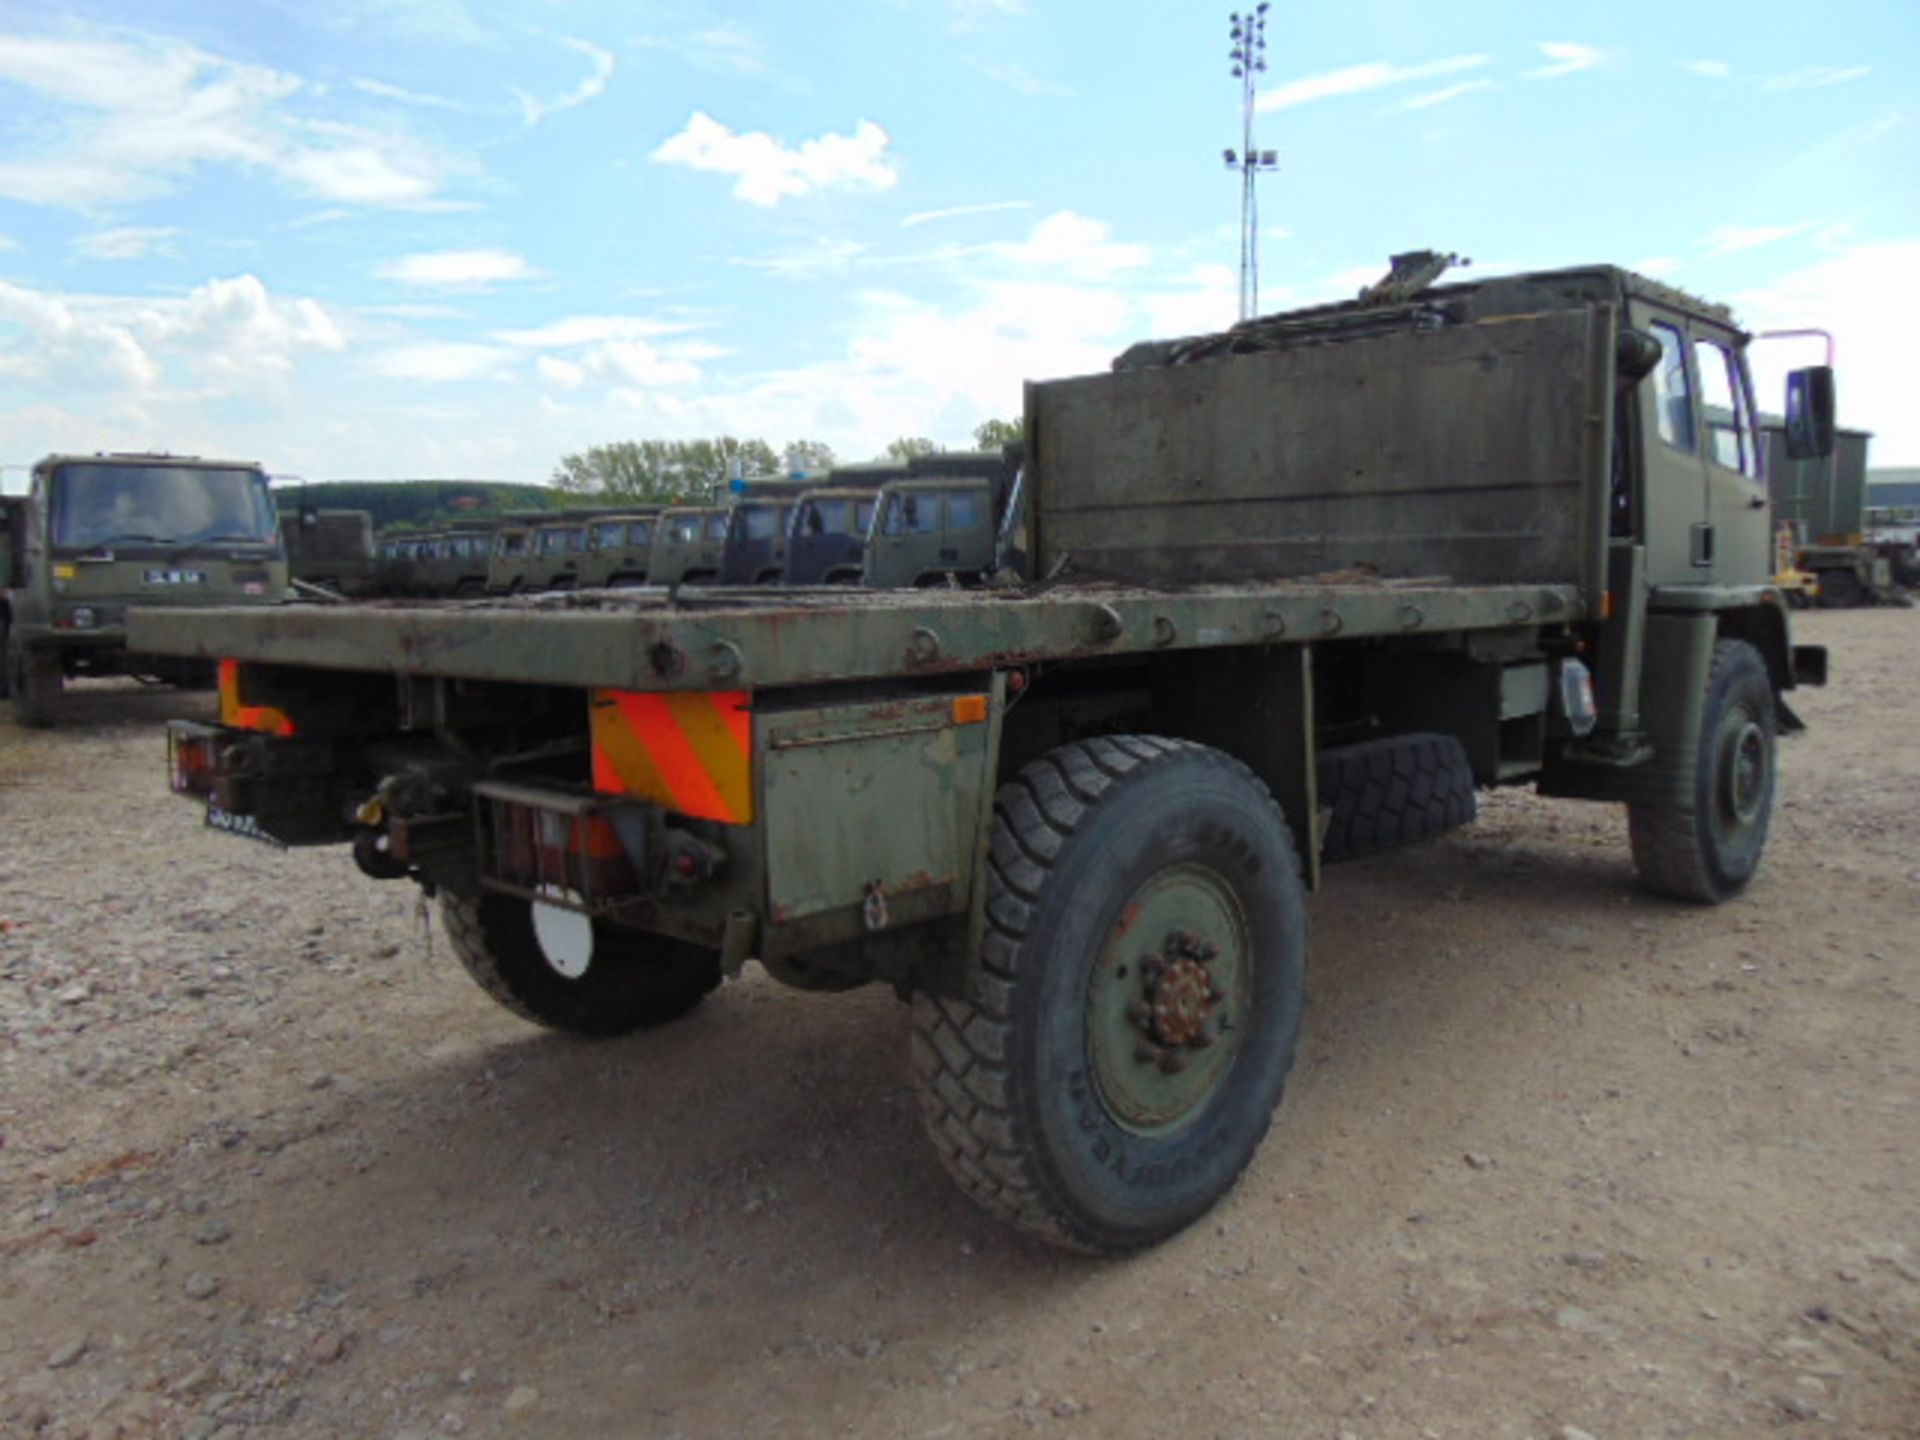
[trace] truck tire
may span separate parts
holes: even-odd
[[[55,652],[30,650],[10,633],[7,642],[4,661],[7,673],[6,693],[15,721],[23,726],[45,728],[54,723],[63,680],[59,657]]]
[[[1820,572],[1820,603],[1823,608],[1856,608],[1868,603],[1869,593],[1854,571],[1846,569],[1831,569]]]
[[[721,974],[717,953],[688,943],[593,921],[593,955],[584,970],[570,976],[550,961],[533,924],[532,904],[520,898],[490,892],[474,895],[442,890],[442,922],[455,954],[472,977],[496,1002],[525,1019],[556,1030],[589,1037],[612,1037],[667,1023],[687,1013],[720,983]]]
[[[1317,765],[1318,803],[1329,815],[1321,852],[1325,863],[1365,856],[1434,837],[1471,822],[1477,815],[1476,786],[1465,748],[1455,736],[1438,733],[1417,733],[1379,739],[1323,751]]]
[[[946,1168],[970,1196],[991,1213],[1055,1245],[1095,1255],[1128,1251],[1159,1242],[1200,1217],[1233,1186],[1269,1127],[1291,1064],[1300,1021],[1307,938],[1306,899],[1290,831],[1264,786],[1245,766],[1220,752],[1177,740],[1124,735],[1069,744],[1026,766],[997,796],[988,870],[987,927],[964,1000],[918,995],[913,1008],[912,1067],[928,1132]]]
[[[1777,706],[1767,666],[1758,651],[1747,641],[1723,639],[1716,643],[1702,714],[1691,803],[1629,805],[1630,846],[1641,886],[1654,893],[1704,903],[1720,903],[1743,891],[1757,869],[1767,836],[1776,781]]]

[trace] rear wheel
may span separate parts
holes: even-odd
[[[46,727],[54,723],[58,701],[63,685],[63,676],[58,652],[29,649],[15,635],[8,633],[5,654],[7,677],[6,692],[15,720],[23,726]]]
[[[1770,674],[1757,649],[1743,640],[1718,640],[1703,705],[1692,797],[1689,804],[1635,804],[1628,807],[1631,850],[1641,885],[1655,893],[1706,903],[1719,903],[1741,892],[1757,870],[1768,832],[1776,779],[1776,705]]]
[[[1831,569],[1820,573],[1820,604],[1826,608],[1854,608],[1866,603],[1867,593],[1855,572],[1845,569]]]
[[[1226,755],[1181,741],[1116,736],[1068,745],[1029,765],[998,793],[989,867],[988,930],[964,1000],[919,996],[914,1006],[913,1068],[930,1136],[952,1176],[984,1208],[1052,1243],[1093,1254],[1126,1251],[1161,1241],[1201,1216],[1235,1183],[1268,1128],[1291,1063],[1300,1017],[1307,936],[1305,898],[1291,837],[1277,807],[1252,773]]]
[[[617,1036],[677,1019],[698,1004],[721,980],[718,957],[713,951],[685,942],[614,926],[561,908],[492,892],[473,895],[442,891],[442,920],[453,949],[467,971],[493,999],[522,1018],[557,1030],[592,1037]]]
[[[1329,815],[1321,856],[1328,863],[1381,852],[1434,837],[1471,822],[1478,812],[1474,776],[1465,748],[1455,736],[1437,733],[1417,733],[1385,738],[1322,751],[1317,768],[1318,803]]]

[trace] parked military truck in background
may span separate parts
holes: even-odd
[[[868,536],[877,506],[879,479],[870,484],[856,483],[853,466],[835,470],[825,483],[800,499],[794,510],[781,583],[788,585],[861,584]]]
[[[796,504],[819,480],[751,476],[731,483],[727,525],[715,579],[721,585],[754,585],[780,582],[785,569],[790,526]]]
[[[22,724],[53,724],[63,683],[69,677],[129,674],[181,684],[205,684],[212,676],[209,666],[142,652],[128,644],[125,610],[134,603],[185,609],[273,604],[285,600],[290,583],[286,549],[266,475],[258,464],[159,454],[49,455],[32,467],[27,495],[6,498],[0,511],[0,687]]]
[[[413,593],[424,596],[469,598],[485,594],[489,580],[493,545],[492,526],[485,522],[472,522],[436,530],[423,537],[418,546]]]
[[[1784,421],[1766,416],[1769,491],[1778,522],[1792,528],[1794,569],[1813,576],[1820,605],[1839,608],[1901,601],[1899,587],[1913,583],[1913,547],[1880,541],[1869,532],[1867,471],[1871,432],[1839,426],[1831,454],[1797,459],[1789,453]]]
[[[588,548],[580,562],[577,582],[580,588],[629,587],[646,583],[654,536],[655,523],[660,507],[646,506],[598,517],[588,525]]]
[[[1029,556],[1028,581],[985,589],[599,592],[575,605],[317,607],[134,617],[143,647],[226,662],[220,724],[170,727],[171,784],[289,844],[348,843],[368,876],[413,879],[436,895],[454,954],[496,1001],[549,1028],[604,1036],[676,1020],[751,957],[781,981],[823,992],[883,981],[911,1000],[911,1069],[932,1143],[958,1184],[992,1213],[1051,1243],[1100,1254],[1140,1248],[1191,1224],[1234,1183],[1269,1127],[1296,1049],[1307,955],[1307,898],[1326,864],[1436,834],[1473,817],[1475,786],[1529,785],[1546,794],[1626,804],[1632,863],[1646,889],[1702,903],[1730,900],[1755,876],[1768,835],[1787,692],[1824,679],[1825,652],[1791,643],[1788,610],[1769,580],[1771,527],[1742,332],[1726,309],[1611,267],[1591,267],[1442,286],[1421,282],[1130,351],[1116,371],[1027,386],[1022,471],[1010,491],[1000,557]],[[1830,371],[1790,376],[1796,456],[1832,446]]]
[[[296,510],[280,512],[280,524],[287,548],[291,580],[353,600],[376,594],[376,553],[371,511],[353,509],[312,509],[303,506]]]
[[[727,507],[719,505],[670,507],[662,511],[655,521],[653,547],[649,558],[648,583],[654,586],[712,583],[717,576],[728,525]]]

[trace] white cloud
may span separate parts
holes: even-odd
[[[1632,263],[1626,268],[1655,279],[1667,277],[1683,269],[1683,263],[1680,259],[1670,256],[1650,256]]]
[[[682,131],[661,143],[649,156],[655,163],[683,165],[691,169],[735,176],[734,196],[758,207],[776,207],[783,198],[802,196],[820,189],[889,190],[899,178],[888,154],[889,136],[880,126],[862,119],[851,134],[829,133],[792,146],[764,132],[741,133],[697,110]]]
[[[499,374],[511,363],[512,353],[498,346],[464,342],[425,342],[394,347],[370,356],[367,368],[375,375],[389,379],[437,383],[464,381]]]
[[[1057,274],[1072,275],[1082,280],[1105,278],[1146,265],[1151,253],[1144,244],[1115,242],[1109,224],[1065,209],[1040,220],[1026,241],[1002,243],[988,248],[990,252],[1021,265],[1047,269]]]
[[[1538,42],[1537,47],[1550,63],[1544,66],[1524,72],[1526,78],[1549,79],[1585,71],[1599,66],[1607,58],[1605,52],[1595,47],[1575,42]]]
[[[741,267],[778,275],[795,276],[813,276],[844,271],[869,253],[869,247],[863,241],[822,239],[807,247],[779,255],[731,258],[730,263]]]
[[[603,95],[615,70],[615,58],[612,53],[585,40],[567,38],[564,43],[587,58],[591,67],[589,73],[571,90],[551,101],[542,101],[525,91],[515,90],[514,94],[528,125],[536,125],[549,116],[579,107]]]
[[[415,91],[370,78],[359,78],[352,82],[354,88],[364,94],[412,106],[473,114],[476,108],[468,103],[432,93]]]
[[[1032,208],[1032,203],[1025,201],[1001,201],[951,207],[913,213],[903,218],[900,223],[902,228],[911,228],[938,221],[970,216],[1028,209]]]
[[[661,320],[637,316],[611,315],[584,315],[563,318],[536,328],[496,331],[492,337],[500,343],[524,348],[553,349],[616,341],[648,340],[681,333],[695,328],[690,322]]]
[[[1841,422],[1873,432],[1870,465],[1920,465],[1920,412],[1911,401],[1911,323],[1907,308],[1888,302],[1887,277],[1915,273],[1920,264],[1920,240],[1904,240],[1860,247],[1779,276],[1771,282],[1731,297],[1743,322],[1757,330],[1820,326],[1835,337],[1836,386]],[[1761,408],[1778,411],[1782,402],[1784,369],[1821,360],[1818,342],[1764,342],[1752,347]]]
[[[1719,257],[1756,248],[1812,231],[1820,225],[1817,220],[1784,225],[1743,227],[1731,225],[1719,225],[1702,237],[1702,243],[1706,245],[1710,256]]]
[[[0,283],[0,375],[55,392],[192,392],[202,397],[257,393],[289,376],[302,352],[340,352],[348,342],[332,313],[315,300],[276,298],[256,276],[214,279],[178,297],[155,298],[56,293]]]
[[[1828,87],[1862,78],[1870,73],[1870,67],[1865,65],[1847,67],[1815,66],[1763,78],[1762,89],[1774,93]]]
[[[1409,98],[1401,102],[1396,108],[1401,111],[1418,111],[1444,104],[1477,91],[1494,88],[1496,83],[1489,79],[1481,78],[1459,83]]]
[[[115,205],[159,194],[202,167],[221,166],[268,173],[291,189],[327,200],[390,206],[423,206],[441,191],[460,164],[402,135],[303,117],[294,104],[310,92],[302,78],[266,67],[230,61],[176,41],[150,37],[114,41],[0,36],[0,80],[34,95],[32,143],[0,158],[0,196],[34,204],[83,209]],[[30,113],[17,97],[8,103],[17,115]]]
[[[88,232],[75,236],[70,245],[72,252],[80,258],[107,261],[137,260],[152,254],[172,254],[171,240],[180,233],[175,227],[121,227]]]
[[[1260,94],[1256,100],[1256,108],[1262,112],[1276,111],[1324,99],[1354,94],[1484,67],[1490,62],[1487,55],[1472,54],[1412,65],[1398,65],[1387,62],[1370,62],[1293,80]]]
[[[11,236],[0,232],[0,251],[13,251],[21,248],[20,242]]]
[[[1040,78],[1020,64],[1013,62],[992,62],[974,61],[974,66],[981,74],[1015,92],[1030,97],[1072,95],[1072,91],[1066,87]]]
[[[1732,68],[1728,62],[1714,59],[1699,59],[1681,63],[1681,68],[1692,74],[1704,78],[1720,80],[1731,78]]]
[[[632,43],[641,48],[663,50],[677,55],[697,68],[712,73],[740,75],[759,74],[769,69],[764,47],[757,36],[733,21],[680,36],[639,36]]]
[[[381,278],[422,287],[479,289],[505,282],[534,278],[540,273],[517,253],[495,249],[415,253],[386,262],[376,267],[375,274]]]

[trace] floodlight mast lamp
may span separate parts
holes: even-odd
[[[1243,133],[1241,150],[1226,149],[1222,154],[1227,168],[1240,170],[1242,186],[1239,318],[1246,321],[1258,311],[1258,237],[1257,176],[1278,169],[1276,151],[1256,149],[1254,134],[1257,75],[1266,72],[1266,29],[1270,0],[1262,0],[1252,11],[1230,13],[1231,73],[1241,87]]]

